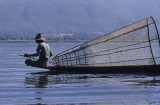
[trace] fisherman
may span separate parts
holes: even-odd
[[[39,56],[39,59],[37,61],[29,59],[26,59],[25,63],[27,66],[42,67],[47,67],[48,65],[48,60],[52,55],[53,57],[53,55],[50,48],[48,44],[44,43],[45,38],[43,36],[41,33],[38,33],[34,39],[36,40],[34,41],[38,44],[37,51],[36,49],[37,53],[33,54],[24,54],[25,57],[32,57]]]

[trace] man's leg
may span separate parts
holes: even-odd
[[[40,67],[40,63],[39,65],[38,61],[34,61],[29,59],[26,59],[25,63],[27,66]]]

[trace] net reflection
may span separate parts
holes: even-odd
[[[30,74],[25,77],[25,83],[26,87],[31,88],[54,88],[71,87],[91,87],[108,86],[116,86],[114,85],[121,86],[129,86],[133,87],[144,86],[144,87],[149,86],[160,86],[160,80],[159,82],[160,77],[159,75],[137,74],[56,74],[58,75],[49,74],[49,72],[40,72],[38,73],[34,73]]]
[[[48,88],[49,86],[48,82],[49,83],[48,81],[49,77],[48,75],[44,76],[37,76],[39,75],[35,76],[31,75],[27,77],[25,77],[25,83],[26,87],[30,87],[34,88],[32,87],[39,88]]]
[[[24,85],[25,84],[27,88],[43,88],[58,87],[63,87],[63,84],[66,88],[67,84],[72,84],[73,87],[73,84],[82,83],[87,83],[87,79],[89,78],[89,75],[85,74],[61,74],[55,75],[51,74],[53,75],[47,73],[46,71],[46,73],[42,72],[43,73],[42,75],[39,71],[38,75],[36,72],[36,74],[34,73],[30,74],[25,77],[25,81]]]

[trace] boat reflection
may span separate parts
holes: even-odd
[[[37,72],[35,73],[27,74],[25,78],[25,80],[24,84],[25,84],[27,88],[45,88],[54,87],[58,87],[58,84],[66,84],[79,83],[83,83],[87,82],[86,79],[90,77],[89,75],[85,74],[57,74],[59,75],[55,74],[51,74],[48,72]]]
[[[25,77],[25,83],[26,87],[30,87],[41,88],[48,88],[49,87],[48,82],[48,80],[49,76],[45,75],[47,76],[31,76]]]
[[[106,86],[113,85],[114,82],[114,85],[122,85],[137,87],[138,85],[147,86],[160,86],[160,76],[158,75],[139,74],[50,74],[49,70],[45,72],[39,72],[33,73],[26,75],[25,79],[25,83],[26,87],[44,88],[57,87],[84,87],[101,86]]]

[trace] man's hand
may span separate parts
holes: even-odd
[[[31,57],[27,54],[24,54],[24,57]]]

